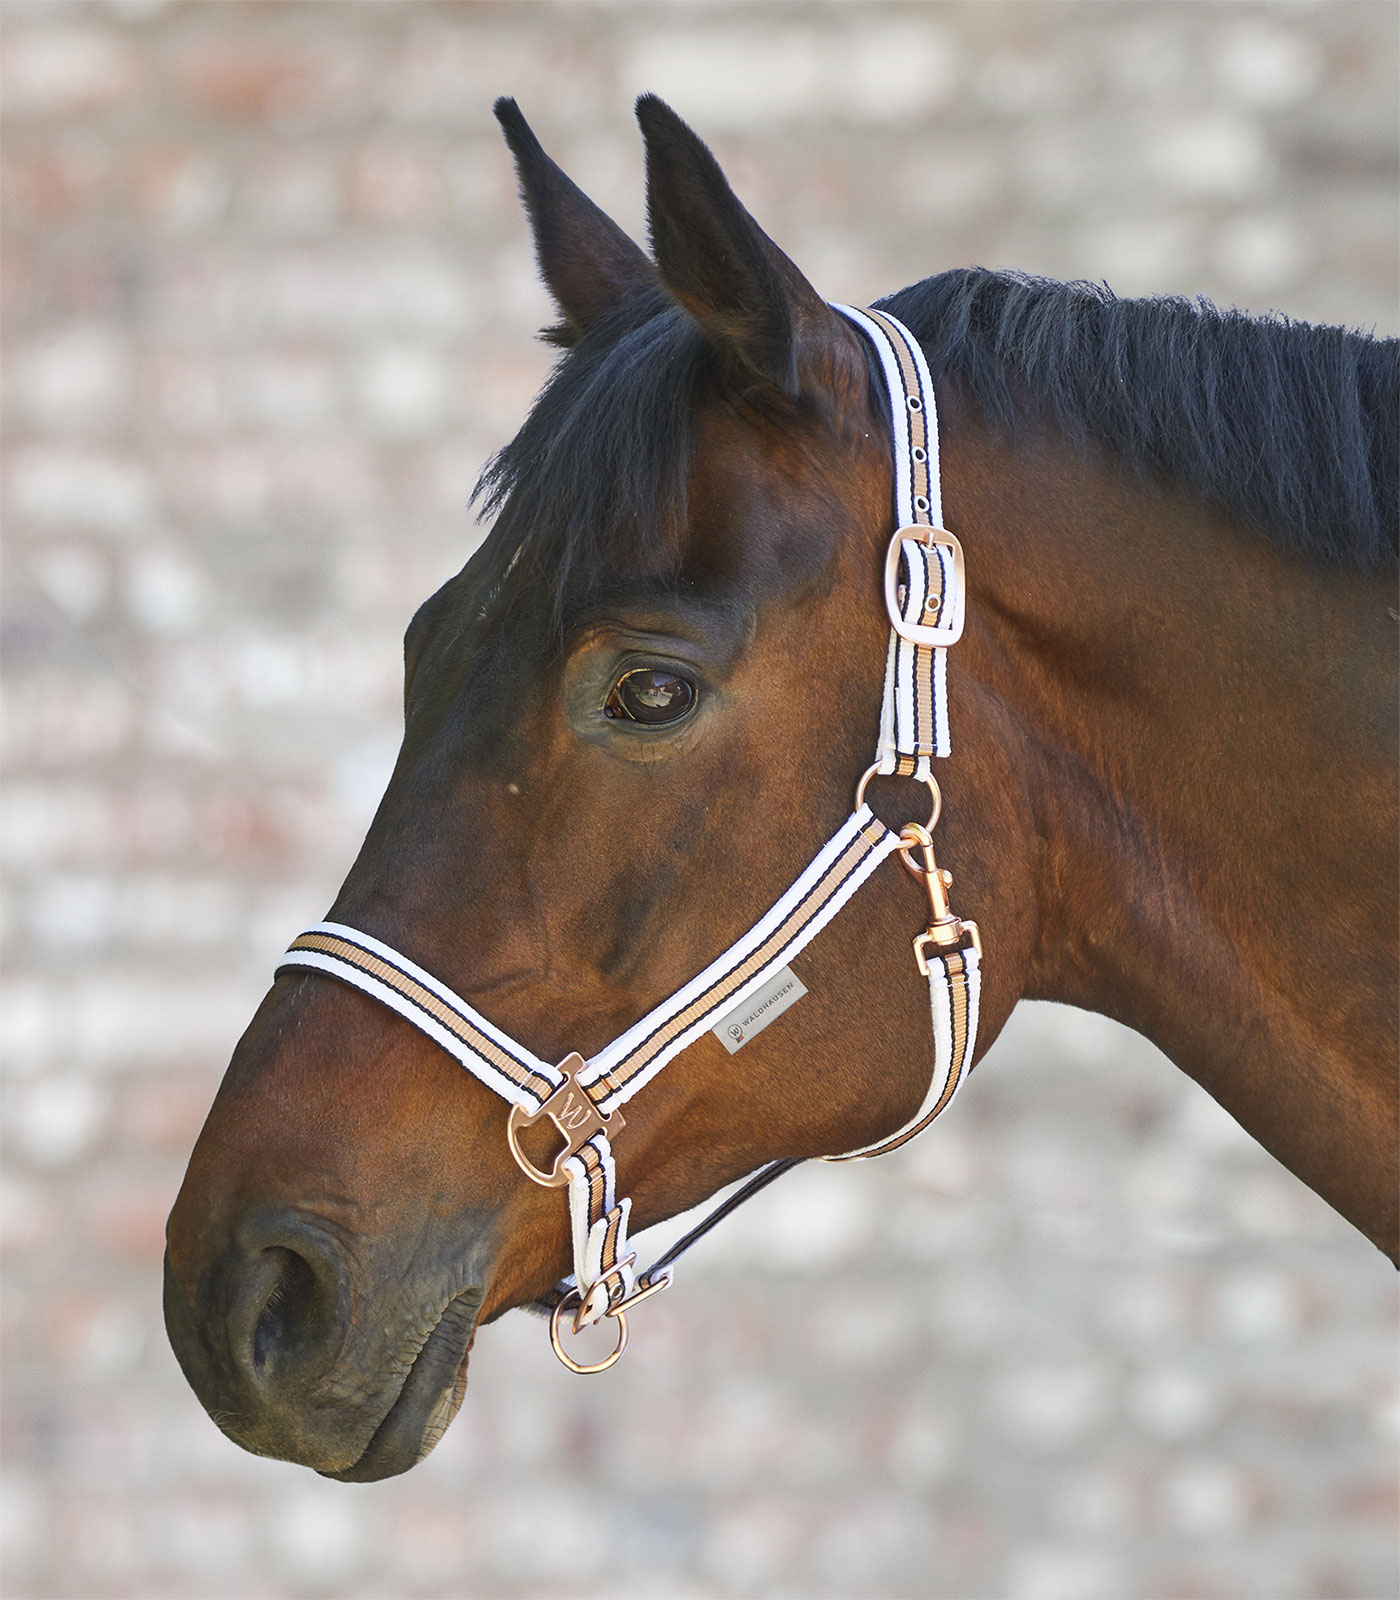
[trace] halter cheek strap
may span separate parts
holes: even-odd
[[[875,347],[890,399],[895,469],[895,529],[886,558],[886,598],[891,624],[876,762],[862,780],[853,813],[785,893],[730,949],[588,1061],[574,1053],[557,1065],[548,1064],[484,1017],[446,985],[393,948],[345,924],[318,923],[295,940],[277,970],[313,970],[359,988],[410,1022],[510,1105],[506,1136],[517,1162],[534,1182],[568,1189],[574,1274],[560,1286],[551,1330],[557,1354],[573,1371],[601,1370],[619,1357],[627,1341],[626,1308],[670,1283],[674,1258],[744,1199],[796,1163],[788,1159],[769,1164],[648,1271],[638,1275],[626,1241],[631,1200],[618,1197],[611,1139],[626,1125],[620,1109],[686,1047],[763,986],[819,933],[886,859],[896,852],[930,894],[930,926],[914,940],[914,958],[929,984],[935,1064],[925,1102],[903,1128],[882,1142],[827,1159],[847,1160],[882,1154],[915,1136],[945,1108],[966,1076],[974,1053],[980,985],[980,943],[975,925],[955,918],[946,902],[949,877],[934,862],[931,832],[941,802],[929,758],[949,754],[945,650],[961,633],[964,599],[962,554],[955,538],[941,527],[936,413],[932,383],[918,342],[888,313],[837,307]],[[875,774],[906,776],[928,784],[935,801],[931,822],[892,832],[863,803],[864,786]],[[559,1340],[559,1315],[576,1296],[575,1330],[608,1314],[617,1319],[620,1337],[613,1355],[596,1367],[579,1367]],[[544,1121],[564,1140],[549,1169],[537,1167],[520,1146],[519,1134]]]
[[[961,546],[942,525],[937,414],[933,385],[922,349],[905,327],[887,313],[837,305],[836,309],[865,334],[877,353],[889,398],[893,453],[895,530],[885,557],[885,597],[891,625],[877,754],[878,772],[929,781],[931,756],[946,758],[951,751],[947,702],[947,648],[961,636],[965,609],[965,582]]]

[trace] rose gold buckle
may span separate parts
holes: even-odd
[[[620,1279],[625,1290],[625,1280],[621,1275],[636,1264],[636,1252],[631,1252],[598,1277],[590,1284],[586,1293],[582,1294],[573,1320],[572,1331],[577,1335],[590,1323],[585,1320],[585,1313],[599,1288],[615,1278]],[[610,1295],[605,1295],[606,1303],[599,1315],[612,1314],[614,1309],[624,1309],[632,1302],[626,1296],[613,1307]]]
[[[973,949],[981,960],[982,948],[978,925],[971,920],[953,919],[952,923],[934,927],[916,936],[912,942],[916,966],[923,976],[928,977],[930,956],[927,952],[931,949],[935,958],[957,950]]]
[[[964,625],[965,561],[959,540],[946,529],[914,524],[902,527],[893,534],[888,547],[885,566],[885,600],[891,626],[898,635],[917,645],[925,647],[946,647],[956,643],[962,634]],[[907,622],[901,612],[898,590],[898,572],[902,544],[907,538],[928,547],[941,546],[951,551],[953,567],[951,595],[945,590],[944,600],[952,599],[954,615],[951,619],[937,624],[918,624]]]
[[[614,1134],[626,1124],[620,1112],[604,1115],[579,1082],[577,1075],[585,1066],[584,1058],[573,1051],[558,1066],[565,1080],[535,1112],[528,1112],[518,1105],[512,1105],[507,1121],[507,1138],[512,1155],[526,1176],[542,1186],[561,1187],[568,1184],[569,1176],[562,1165],[598,1133]],[[518,1131],[534,1126],[548,1116],[565,1140],[565,1146],[556,1156],[548,1172],[535,1166],[518,1146]]]

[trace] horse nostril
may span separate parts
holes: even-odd
[[[254,1373],[261,1378],[276,1361],[315,1341],[319,1323],[323,1332],[324,1316],[318,1316],[316,1276],[310,1264],[300,1255],[288,1249],[274,1247],[265,1254],[279,1263],[280,1270],[255,1325],[252,1340],[252,1360]]]
[[[258,1388],[268,1394],[312,1383],[336,1361],[349,1327],[347,1266],[336,1243],[298,1216],[260,1217],[239,1231],[238,1246],[229,1267],[229,1332],[233,1359]]]

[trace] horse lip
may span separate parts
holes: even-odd
[[[399,1392],[359,1458],[349,1468],[319,1471],[322,1476],[344,1482],[371,1482],[405,1472],[433,1449],[459,1406],[465,1390],[466,1367],[484,1294],[481,1289],[464,1290],[447,1303],[405,1378]]]

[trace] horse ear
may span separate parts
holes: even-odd
[[[764,233],[733,192],[712,153],[688,125],[657,96],[642,95],[635,109],[646,143],[648,211],[653,252],[664,283],[704,329],[717,349],[734,359],[751,382],[754,376],[794,399],[802,387],[804,368],[821,354],[852,346],[847,328],[780,248]]]
[[[635,291],[659,287],[655,268],[644,252],[571,181],[544,150],[512,98],[502,96],[492,107],[516,163],[522,198],[531,224],[541,274],[562,314],[563,324],[546,332],[548,341],[566,346],[576,343],[593,325]]]

